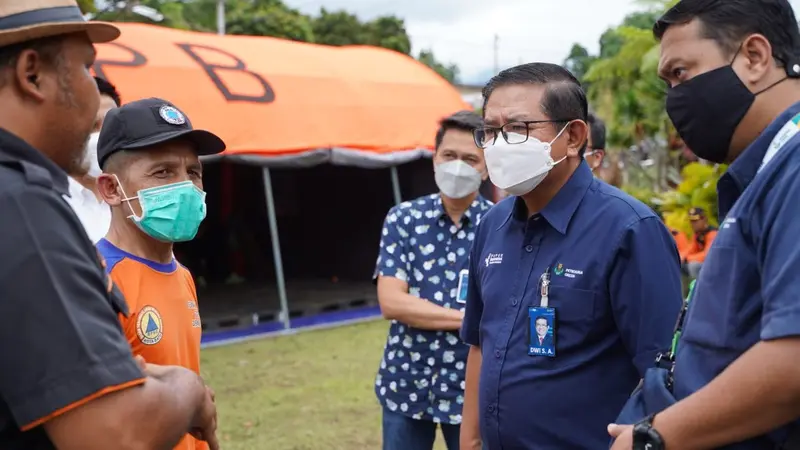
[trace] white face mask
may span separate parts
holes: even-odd
[[[103,172],[99,166],[97,158],[97,148],[99,136],[99,132],[95,132],[90,135],[85,148],[84,158],[84,163],[89,166],[88,175],[96,178]]]
[[[467,197],[478,190],[482,181],[481,175],[478,171],[468,164],[460,160],[454,160],[438,164],[434,168],[436,184],[442,193],[449,198],[456,199]]]
[[[551,145],[559,138],[566,128],[566,125],[550,143],[542,142],[530,135],[525,142],[518,144],[508,144],[500,133],[494,144],[485,149],[485,157],[490,180],[499,188],[513,195],[521,196],[530,192],[540,184],[554,166],[564,160],[566,156],[558,161],[553,160],[551,154]],[[523,140],[523,136],[518,140]]]

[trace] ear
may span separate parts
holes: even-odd
[[[580,150],[586,141],[588,136],[589,128],[585,122],[580,120],[576,120],[567,125],[565,132],[567,136],[567,156],[574,158],[578,158]]]
[[[46,82],[45,71],[46,67],[39,53],[32,49],[25,49],[20,54],[14,68],[17,86],[24,95],[39,102],[45,101],[46,96],[44,91]]]
[[[117,181],[117,179],[114,175],[103,173],[97,179],[97,184],[98,192],[106,203],[111,206],[118,206],[122,204],[124,197]]]
[[[776,63],[772,54],[771,44],[762,34],[753,34],[746,39],[742,44],[742,53],[745,58],[740,58],[745,65],[744,71],[740,76],[745,82],[758,88],[763,88],[759,84],[775,82],[772,80],[765,80],[765,76],[769,73],[770,69],[774,68]]]

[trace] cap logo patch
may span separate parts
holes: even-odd
[[[182,125],[186,123],[185,116],[177,109],[171,106],[167,105],[162,105],[159,110],[159,114],[163,120],[170,124],[175,125]]]

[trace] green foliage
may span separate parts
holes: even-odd
[[[287,7],[282,4],[263,5],[253,4],[240,7],[226,13],[226,32],[230,34],[268,36],[304,42],[316,42],[312,26],[312,19],[296,10]]]
[[[317,43],[334,46],[357,45],[366,41],[363,27],[360,21],[356,16],[345,11],[340,11],[330,12],[323,7],[312,25],[312,30]]]
[[[427,50],[422,50],[418,56],[418,60],[435,71],[441,76],[453,84],[458,79],[459,70],[456,65],[445,65],[439,62],[434,58],[433,53]]]
[[[571,49],[569,54],[565,60],[563,65],[579,80],[583,83],[585,80],[585,76],[592,64],[596,58],[590,55],[587,49],[576,42]]]
[[[652,189],[639,187],[632,185],[626,185],[621,188],[622,190],[630,195],[648,206],[654,210],[659,210],[659,199],[657,194]]]
[[[96,12],[95,3],[94,5],[94,0],[78,0],[77,2],[80,9],[83,14],[92,13]]]
[[[365,23],[363,27],[366,35],[365,43],[369,45],[377,46],[393,50],[405,54],[410,54],[411,50],[411,42],[406,30],[404,20],[394,16],[385,16],[376,18],[372,21]],[[455,79],[450,79],[451,83]]]
[[[652,34],[652,27],[658,17],[679,0],[638,0],[645,10],[627,15],[619,26],[609,29],[599,38],[600,52],[596,57],[583,52],[576,44],[564,64],[569,68],[571,64],[581,67],[579,62],[588,62],[588,67],[581,81],[586,83],[591,106],[607,122],[607,141],[612,147],[625,148],[648,141],[648,157],[653,158],[656,163],[646,168],[640,167],[635,159],[626,166],[628,184],[623,189],[650,206],[663,211],[668,225],[691,234],[687,211],[693,206],[703,207],[708,213],[712,225],[717,223],[716,182],[726,168],[694,163],[685,166],[681,171],[682,180],[673,191],[659,193],[668,186],[664,173],[680,169],[680,143],[665,111],[665,84],[657,77],[660,49]]]
[[[692,207],[701,207],[707,212],[710,224],[718,227],[716,186],[719,179],[726,169],[724,165],[714,166],[695,162],[686,165],[681,172],[682,180],[675,190],[667,191],[659,196],[660,207],[664,214],[665,221],[667,225],[691,235],[692,232],[688,218],[688,210]]]
[[[606,117],[609,134],[608,139],[609,144],[617,146],[631,146],[646,136],[651,136],[665,131],[666,119],[664,112],[664,93],[663,84],[645,62],[651,62],[653,48],[658,48],[651,31],[628,26],[622,26],[613,31],[614,36],[619,39],[620,44],[614,57],[601,58],[592,64],[584,79],[590,84],[589,96],[594,106],[602,117]]]

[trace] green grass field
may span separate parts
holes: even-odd
[[[373,391],[373,385],[388,327],[384,320],[339,328],[306,332],[291,336],[272,338],[230,346],[202,350],[202,370],[204,378],[216,391],[219,421],[218,435],[224,450],[375,450],[381,449],[380,408]],[[440,441],[435,449],[445,449]]]

